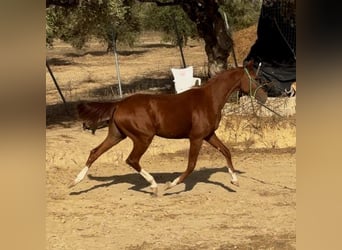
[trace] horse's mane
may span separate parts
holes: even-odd
[[[226,77],[227,74],[231,74],[235,72],[236,71],[242,71],[243,73],[243,67],[238,67],[236,68],[225,70],[219,73],[212,77],[213,78],[208,79],[207,84],[215,83],[216,82],[221,80]]]

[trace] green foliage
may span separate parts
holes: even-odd
[[[197,36],[197,32],[195,24],[191,21],[183,10],[180,6],[172,6],[158,7],[154,4],[149,4],[145,3],[142,11],[141,22],[144,30],[160,31],[164,34],[162,38],[163,41],[170,41],[174,44],[177,44],[177,36],[175,28],[175,24],[176,22],[178,32],[181,40],[181,43],[186,44],[188,38],[191,37],[193,38]]]
[[[226,13],[229,25],[231,29],[236,31],[250,26],[257,23],[260,14],[261,6],[261,0],[224,0],[226,1],[221,1],[220,10]]]
[[[115,31],[115,40],[127,43],[131,45],[133,44],[135,38],[135,34],[139,32],[139,23],[132,13],[133,8],[130,8],[129,1],[119,0],[92,0],[88,1],[82,1],[81,7],[67,8],[54,6],[47,9],[46,16],[47,21],[46,26],[46,41],[48,45],[52,45],[53,39],[57,38],[69,43],[76,48],[82,48],[88,40],[94,37],[109,44],[112,40],[113,30]]]
[[[83,0],[80,7],[69,8],[54,6],[47,8],[46,13],[46,42],[47,46],[53,46],[53,40],[57,38],[69,43],[76,48],[82,48],[91,38],[96,38],[110,46],[114,27],[115,33],[115,40],[132,46],[141,30],[147,30],[160,31],[164,34],[162,41],[170,41],[175,45],[177,42],[177,36],[175,32],[175,27],[174,18],[175,18],[182,43],[186,45],[188,37],[198,38],[196,24],[190,20],[180,6],[171,6],[159,7],[153,3],[142,3],[132,0]],[[259,16],[261,3],[260,0],[226,0],[220,1],[220,10],[226,12],[229,24],[234,30],[238,30],[256,23]]]

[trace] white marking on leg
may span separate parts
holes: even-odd
[[[151,175],[146,171],[143,169],[141,169],[140,173],[145,179],[146,180],[151,184],[151,188],[156,188],[157,186],[157,184],[152,175]]]
[[[238,180],[235,172],[232,171],[230,167],[228,167],[228,171],[231,175],[232,179],[232,182],[238,182]]]
[[[85,176],[89,169],[90,168],[86,166],[86,167],[83,168],[77,176],[73,182],[70,186],[70,187],[74,186],[84,179]]]
[[[178,184],[179,180],[180,177],[178,177],[170,184],[170,188],[176,186]]]
[[[171,182],[170,181],[166,183],[165,188],[165,190],[167,190],[177,185],[179,181],[179,178],[181,177],[178,177]]]

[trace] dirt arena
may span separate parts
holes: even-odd
[[[184,183],[164,192],[163,185],[177,177],[186,168],[189,143],[185,140],[171,140],[155,137],[150,147],[141,160],[141,165],[154,176],[159,185],[159,197],[152,197],[147,182],[124,162],[132,147],[131,141],[126,139],[108,151],[95,162],[84,180],[72,189],[67,187],[83,167],[90,150],[103,141],[107,132],[106,128],[97,130],[95,135],[82,129],[82,122],[75,119],[72,107],[78,100],[109,98],[117,81],[113,55],[105,53],[105,46],[95,43],[80,52],[63,43],[56,42],[55,47],[47,50],[47,58],[68,104],[69,116],[64,111],[64,107],[48,72],[46,74],[46,199],[47,203],[46,222],[46,249],[86,250],[93,249],[141,249],[145,250],[166,249],[295,249],[296,243],[296,137],[295,116],[284,119],[252,117],[241,114],[223,116],[217,134],[231,150],[234,164],[238,172],[240,187],[231,185],[224,157],[207,143],[203,144],[195,170]],[[172,80],[170,68],[179,66],[181,61],[177,47],[161,43],[155,34],[144,34],[134,48],[119,47],[120,70],[125,94],[142,91],[154,91],[164,85],[167,91],[172,91]],[[202,41],[191,41],[184,51],[188,65],[194,65],[195,74],[202,76],[206,73],[206,60]],[[235,34],[236,49],[239,63],[244,59],[255,39],[255,26]],[[144,83],[155,87],[146,90]]]

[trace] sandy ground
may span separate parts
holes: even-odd
[[[82,130],[81,121],[66,115],[57,92],[47,71],[46,97],[47,107],[46,151],[46,249],[131,249],[295,249],[296,235],[296,130],[293,117],[288,119],[244,117],[239,114],[224,116],[217,134],[231,150],[234,164],[239,173],[240,187],[231,185],[224,157],[208,144],[204,143],[194,172],[183,183],[164,193],[163,183],[174,180],[186,167],[189,142],[185,140],[168,140],[156,137],[141,161],[142,166],[154,176],[159,185],[159,197],[152,197],[147,182],[124,162],[132,147],[131,141],[126,139],[99,158],[93,165],[84,181],[69,190],[67,186],[83,167],[90,150],[102,142],[107,132],[106,128],[97,130],[95,135]],[[98,99],[116,80],[113,56],[102,52],[105,47],[95,44],[83,51],[76,51],[62,43],[57,43],[55,48],[46,52],[49,61],[68,103],[83,99]],[[136,49],[122,50],[120,57],[123,82],[128,85],[146,81],[160,81],[167,85],[171,82],[169,68],[180,63],[178,48],[167,45],[160,46],[155,36],[145,35]],[[189,63],[193,64],[199,75],[205,71],[205,57],[202,42],[193,41],[184,51]],[[254,41],[255,26],[239,34],[244,40],[237,49],[241,58],[248,53],[248,48]]]

